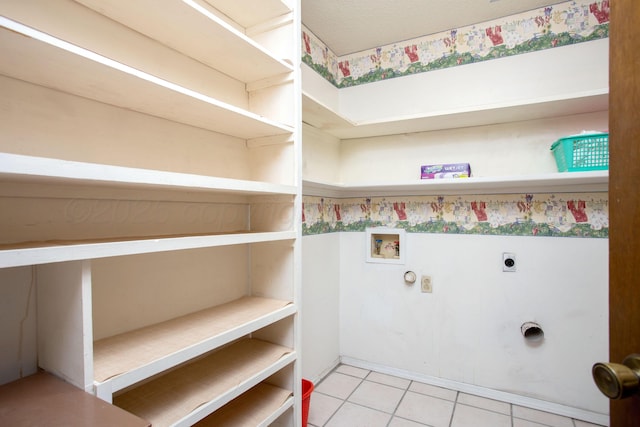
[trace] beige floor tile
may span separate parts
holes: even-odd
[[[348,400],[351,402],[374,409],[392,414],[400,401],[404,393],[404,390],[382,384],[369,381],[364,381],[352,394]]]
[[[386,427],[392,415],[378,411],[347,402],[346,402],[329,421],[326,425],[326,427]]]
[[[574,424],[571,418],[564,417],[559,415],[549,413],[533,409],[527,408],[521,406],[513,405],[513,417],[530,421],[552,427],[574,427]]]
[[[410,384],[409,390],[419,393],[448,400],[455,401],[457,395],[457,391],[435,386],[414,381]]]
[[[397,417],[393,417],[391,421],[388,426],[389,427],[423,427],[427,425],[408,420]]]
[[[327,376],[315,389],[318,392],[342,399],[346,399],[356,388],[360,384],[362,380],[351,376],[335,372]]]
[[[532,421],[531,421],[515,418],[513,418],[513,427],[549,427]]]
[[[348,365],[341,365],[336,368],[336,372],[342,373],[348,375],[360,378],[364,378],[368,375],[370,371],[368,370],[355,367]]]
[[[587,422],[578,420],[574,420],[575,426],[576,427],[603,427],[603,426]]]
[[[308,423],[314,426],[323,426],[342,404],[344,400],[318,393],[312,393],[312,394],[309,406],[309,414]]]
[[[403,389],[407,389],[411,381],[406,379],[390,375],[375,372],[371,372],[366,378],[367,380],[391,386]]]
[[[403,398],[394,415],[434,427],[449,427],[453,411],[454,403],[450,401],[420,394],[408,391]]]
[[[511,427],[511,416],[487,410],[461,404],[457,404],[454,411],[451,427]]]
[[[509,403],[503,402],[468,394],[464,393],[460,393],[457,402],[463,404],[492,411],[501,413],[507,415],[511,415],[511,406]]]

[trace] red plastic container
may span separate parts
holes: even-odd
[[[311,394],[314,390],[314,386],[312,382],[306,379],[302,379],[302,427],[307,427]]]

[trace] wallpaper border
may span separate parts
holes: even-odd
[[[442,196],[370,197],[342,199],[312,196],[303,196],[302,215],[302,235],[312,235],[346,231],[360,232],[369,227],[381,226],[404,229],[412,233],[462,234],[517,236],[572,237],[593,238],[609,238],[608,193],[563,193],[559,194],[545,194]]]
[[[460,28],[338,57],[308,29],[302,26],[302,61],[339,89],[388,79],[527,53],[601,39],[609,37],[609,0],[574,0],[491,21]]]

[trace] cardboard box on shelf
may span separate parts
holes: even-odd
[[[444,164],[422,165],[421,168],[421,179],[430,179],[453,178],[467,178],[471,176],[471,169],[469,163],[455,163],[453,164]]]

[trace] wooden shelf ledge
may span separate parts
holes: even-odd
[[[114,404],[132,413],[151,421],[153,425],[191,425],[209,415],[295,360],[295,354],[289,348],[254,339],[247,339],[240,341],[152,380],[115,397]]]
[[[151,427],[150,423],[77,388],[46,372],[41,371],[35,374],[4,385],[0,386],[0,425],[7,426],[37,426],[44,425],[74,427],[84,427],[88,426],[99,427]]]
[[[175,172],[84,162],[0,152],[0,175],[4,180],[22,182],[37,183],[42,185],[60,183],[68,184],[121,187],[143,189],[157,189],[247,195],[291,195],[296,194],[296,187],[292,185],[275,184],[259,181],[253,181]]]
[[[296,239],[297,231],[254,232],[246,231],[239,231],[235,233],[158,236],[130,237],[93,240],[56,241],[19,243],[0,245],[0,268],[92,259],[119,256],[172,251],[220,246],[290,240]]]
[[[281,414],[293,405],[293,401],[292,392],[266,383],[261,383],[199,422],[194,425],[196,427],[218,427],[222,426],[245,427],[268,426]]]
[[[295,307],[288,301],[254,297],[245,297],[234,301],[150,326],[96,341],[93,348],[94,356],[94,376],[97,393],[101,398],[110,399],[111,394],[144,379],[192,359],[261,328],[295,313]]]
[[[384,196],[454,195],[459,194],[505,194],[528,193],[591,192],[608,192],[608,171],[589,172],[555,173],[532,175],[493,177],[478,177],[451,179],[418,180],[410,182],[398,183],[336,184],[308,180],[304,180],[302,191],[304,195],[342,198],[355,197]]]
[[[118,107],[128,109],[173,121],[248,140],[292,134],[293,128],[163,79],[100,55],[9,19],[0,16],[0,55],[13,60],[0,63],[0,74]]]
[[[232,18],[238,24],[244,27],[248,24],[254,25],[271,20],[275,16],[290,12],[281,2],[267,1],[241,8],[231,5],[226,1],[210,1],[187,0],[175,2],[168,2],[159,8],[154,0],[138,0],[134,2],[105,2],[101,0],[76,0],[86,6],[133,29],[175,49],[245,83],[253,82],[293,71],[293,67],[275,56],[243,33],[243,29],[237,29],[218,16],[221,12]],[[249,12],[252,20],[242,20],[238,12]],[[203,42],[193,43],[194,34]],[[206,43],[205,40],[216,40],[216,43]],[[216,11],[211,6],[221,11]]]

